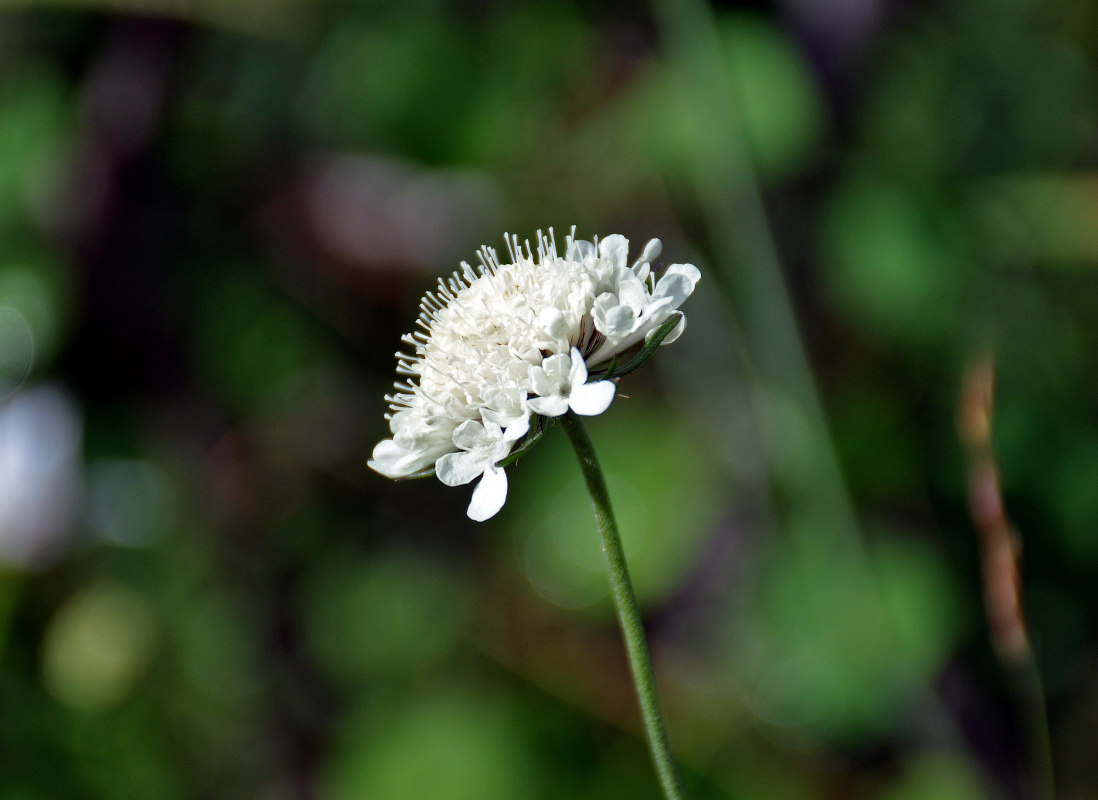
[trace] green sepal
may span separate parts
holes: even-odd
[[[433,477],[437,474],[434,466],[431,466],[405,476],[401,476],[394,479],[398,481],[411,480]]]

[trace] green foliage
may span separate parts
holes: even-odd
[[[691,797],[923,799],[1013,796],[1029,765],[1016,723],[1019,701],[988,640],[981,559],[956,408],[965,370],[989,352],[997,380],[990,434],[1009,522],[1024,544],[1023,602],[1048,686],[1059,797],[1090,796],[1094,729],[1098,465],[1098,271],[1094,3],[979,0],[903,5],[876,19],[848,4],[783,3],[783,14],[708,9],[702,2],[657,2],[650,11],[573,3],[285,2],[81,4],[5,11],[0,76],[0,800],[127,798],[629,798],[657,796],[607,597],[606,573],[579,468],[558,429],[508,467],[512,495],[497,522],[472,528],[462,514],[469,492],[428,481],[388,483],[365,468],[393,378],[391,353],[413,320],[412,298],[475,251],[484,230],[531,236],[537,227],[664,239],[666,259],[696,262],[703,274],[683,337],[623,380],[613,406],[589,426],[609,483]],[[67,417],[33,417],[40,386]]]
[[[461,689],[427,693],[392,715],[367,719],[363,733],[352,733],[334,761],[331,775],[324,782],[323,797],[335,800],[375,795],[398,799],[443,796],[464,800],[486,799],[493,800],[533,795],[537,773],[529,767],[536,756],[523,738],[519,721],[505,698],[485,696]]]

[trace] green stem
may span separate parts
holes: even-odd
[[[613,514],[606,484],[594,448],[583,423],[572,411],[568,411],[560,420],[578,457],[594,506],[595,517],[603,540],[603,548],[609,570],[611,587],[643,718],[650,750],[665,797],[669,800],[684,800],[685,796],[669,741],[657,689],[655,675],[617,526]]]

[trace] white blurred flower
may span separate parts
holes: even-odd
[[[62,553],[69,542],[74,514],[80,491],[80,447],[82,428],[79,410],[65,394],[53,387],[35,387],[22,390],[0,404],[0,567],[7,564],[33,568],[48,565]]]
[[[397,354],[398,372],[410,378],[387,398],[392,436],[376,445],[369,466],[388,477],[401,479],[435,466],[437,477],[448,485],[462,485],[482,476],[468,511],[471,519],[487,519],[497,512],[506,498],[507,481],[500,464],[529,429],[531,415],[558,416],[570,409],[586,416],[602,413],[613,400],[615,388],[611,381],[587,382],[588,368],[603,365],[647,337],[673,316],[680,320],[663,343],[675,340],[686,324],[679,306],[692,292],[701,274],[693,265],[672,264],[657,281],[651,263],[662,249],[658,240],[652,239],[632,267],[627,264],[628,240],[615,234],[593,243],[566,237],[564,256],[559,256],[552,228],[547,236],[538,233],[536,253],[514,237],[505,237],[511,262],[502,265],[494,248],[481,247],[477,269],[467,263],[423,298],[418,324],[421,329],[402,338],[414,352]]]

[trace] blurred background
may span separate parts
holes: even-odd
[[[385,480],[364,466],[379,438],[400,334],[411,329],[421,293],[481,245],[546,228],[664,240],[664,259],[701,267],[686,335],[622,384],[619,400],[589,426],[606,468],[646,617],[672,735],[692,798],[934,800],[1049,797],[1049,752],[1060,798],[1093,798],[1098,790],[1098,414],[1098,6],[1086,0],[780,0],[750,3],[372,2],[368,0],[73,0],[0,4],[0,800],[657,798],[580,470],[557,431],[513,469],[505,512],[483,526],[465,519],[468,488]],[[1013,560],[1022,542],[1028,635],[1018,626]]]

